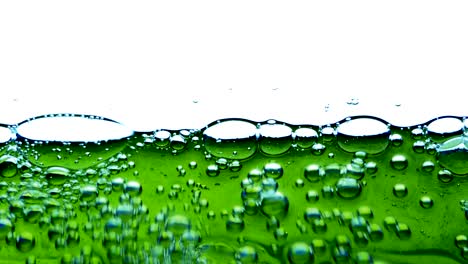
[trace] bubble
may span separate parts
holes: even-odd
[[[81,194],[80,199],[83,201],[89,202],[95,200],[98,195],[98,190],[96,186],[97,185],[86,185],[81,188]]]
[[[170,146],[173,150],[177,151],[181,151],[185,149],[187,145],[187,140],[181,135],[172,135],[170,139]]]
[[[165,130],[159,130],[154,133],[154,144],[159,147],[166,147],[169,145],[170,141],[171,133]]]
[[[63,185],[67,180],[70,176],[70,170],[66,168],[62,167],[50,167],[45,171],[46,178],[51,185]]]
[[[9,155],[4,155],[0,157],[0,175],[6,178],[14,177],[17,174],[18,170],[18,161],[16,157]]]
[[[432,207],[434,203],[432,199],[428,196],[424,196],[420,198],[420,206],[425,209],[428,209]]]
[[[262,180],[262,188],[264,192],[273,192],[277,191],[278,187],[278,184],[275,179],[271,178],[266,178]]]
[[[308,181],[313,182],[317,182],[321,180],[325,175],[325,173],[323,169],[317,164],[309,164],[304,170],[304,176]]]
[[[32,250],[34,248],[36,241],[36,240],[33,234],[29,232],[21,232],[16,238],[16,247],[19,251],[23,252],[27,252]]]
[[[456,247],[461,248],[468,247],[468,237],[465,235],[457,235],[455,238],[455,243]]]
[[[384,220],[384,226],[387,230],[396,232],[397,230],[398,223],[396,219],[392,216],[386,216]]]
[[[314,220],[321,219],[322,217],[322,215],[319,209],[317,208],[309,207],[305,209],[304,215],[304,219],[309,223],[313,222]]]
[[[316,142],[318,138],[318,134],[314,129],[310,128],[300,128],[296,130],[295,131],[295,143],[296,143],[298,147],[305,149],[311,148],[314,143],[316,143]]]
[[[237,172],[241,170],[242,168],[242,164],[237,160],[233,160],[233,161],[229,163],[229,167],[230,171],[235,172]]]
[[[304,242],[295,242],[289,247],[288,252],[288,260],[292,263],[296,264],[303,263],[309,263],[313,262],[313,251],[310,245]]]
[[[397,226],[397,235],[400,239],[405,240],[409,239],[411,236],[411,231],[407,224],[399,223]]]
[[[124,192],[131,196],[139,196],[142,192],[142,187],[140,183],[136,181],[129,181],[125,184],[124,191]]]
[[[466,166],[465,162],[468,158],[468,138],[461,136],[460,137],[452,138],[447,140],[442,143],[438,149],[438,153],[437,157],[440,165],[445,168],[449,170],[453,173],[459,175],[463,175],[468,174],[468,166]]]
[[[226,222],[226,229],[231,232],[241,232],[243,229],[244,231],[245,225],[244,220],[240,217],[238,216],[230,215],[227,221]]]
[[[305,184],[303,180],[301,179],[296,179],[295,184],[295,185],[297,188],[301,188],[304,187],[304,183]]]
[[[340,178],[336,186],[336,190],[338,195],[343,198],[348,199],[353,199],[357,197],[361,193],[361,189],[362,189],[361,185],[356,179],[352,178]]]
[[[408,165],[408,161],[406,157],[404,155],[398,154],[396,155],[394,155],[391,160],[391,165],[393,169],[401,171],[402,170],[406,169]]]
[[[228,165],[228,161],[224,158],[220,158],[216,160],[216,165],[218,165],[218,168],[222,170],[227,169]]]
[[[317,202],[319,199],[319,195],[317,191],[313,190],[309,190],[306,194],[306,200],[311,203],[313,202]]]
[[[206,150],[213,155],[217,157],[223,157],[229,159],[239,159],[241,160],[246,159],[254,155],[257,149],[257,129],[255,125],[246,121],[238,120],[229,120],[213,124],[215,125],[209,127],[204,131],[203,136]]]
[[[453,180],[453,176],[451,172],[447,170],[443,169],[438,172],[438,179],[443,183],[448,183],[452,181]]]
[[[357,232],[353,232],[354,240],[354,241],[358,246],[363,247],[367,246],[369,242],[369,238],[366,232],[362,231],[355,231]],[[358,262],[356,263],[360,263],[362,262]],[[366,263],[368,262],[364,262],[362,263]]]
[[[463,128],[463,123],[460,119],[451,117],[447,117],[443,118],[440,118],[433,121],[427,126],[428,135],[434,140],[438,142],[444,138],[445,137],[461,133]]]
[[[370,239],[373,241],[379,241],[383,239],[384,234],[382,229],[378,224],[372,223],[368,226],[368,231]]]
[[[375,174],[377,172],[378,168],[376,163],[374,162],[367,162],[365,165],[366,172],[370,174]]]
[[[356,264],[369,264],[374,263],[374,261],[372,257],[368,252],[364,251],[358,251],[360,252],[356,253],[355,260]]]
[[[235,257],[236,260],[243,264],[246,263],[257,263],[258,259],[258,254],[255,248],[251,246],[244,246],[236,250]]]
[[[248,179],[255,183],[256,182],[258,182],[262,180],[264,173],[264,171],[263,170],[255,169],[251,169],[253,170],[249,171],[248,176],[247,174]]]
[[[326,185],[327,186],[323,186],[321,192],[322,190],[322,195],[325,199],[329,199],[333,197],[334,193],[334,188],[332,186]]]
[[[389,137],[390,141],[393,146],[398,147],[402,145],[403,143],[403,137],[399,134],[391,134]]]
[[[386,124],[378,120],[370,118],[357,118],[345,122],[337,127],[337,135],[338,145],[345,151],[349,152],[364,151],[370,154],[375,154],[383,152],[389,144],[389,139],[390,131]]]
[[[264,153],[268,155],[280,155],[285,153],[291,148],[293,140],[292,135],[292,129],[286,125],[278,124],[271,122],[260,126],[259,130],[260,136],[259,140],[260,150]]]
[[[206,170],[206,174],[210,177],[214,177],[219,176],[220,172],[218,165],[214,164],[212,164],[208,166]]]
[[[413,147],[412,147],[414,152],[419,154],[424,153],[425,149],[425,142],[423,141],[417,141],[413,143]]]
[[[279,241],[283,241],[287,239],[288,235],[288,233],[285,229],[280,227],[281,228],[277,228],[274,232],[274,235],[275,239]]]
[[[349,252],[348,249],[338,246],[340,247],[335,247],[333,251],[333,259],[334,259],[336,263],[349,263],[351,257]]]
[[[263,192],[260,204],[260,206],[262,213],[269,217],[274,216],[279,217],[284,216],[287,214],[289,207],[289,202],[288,198],[281,193],[279,192],[275,192],[269,191],[271,192]]]
[[[425,172],[432,172],[434,169],[435,168],[435,164],[431,161],[425,161],[422,165],[422,170]]]
[[[312,154],[317,156],[321,155],[325,152],[326,148],[326,146],[320,143],[317,143],[312,146]]]
[[[191,223],[189,218],[184,215],[177,214],[168,217],[165,224],[165,230],[170,232],[177,236],[181,235],[185,232],[191,229]]]
[[[3,218],[0,218],[0,238],[3,239],[12,231],[13,231],[14,226],[10,219],[1,217]]]
[[[395,184],[393,188],[393,193],[395,196],[399,198],[406,197],[408,193],[408,189],[407,189],[406,185],[399,183],[400,184]]]
[[[17,127],[17,133],[23,137],[31,140],[42,141],[77,142],[95,142],[107,140],[116,140],[130,137],[134,133],[129,128],[117,122],[111,120],[100,118],[95,118],[76,116],[45,116],[43,117],[35,118],[22,123]]]
[[[419,128],[416,128],[411,131],[411,135],[413,139],[418,140],[422,139],[424,136],[424,130],[422,128],[418,127]]]
[[[271,162],[272,163],[268,163],[264,166],[263,170],[265,177],[276,179],[278,179],[282,177],[283,175],[283,169],[281,165],[277,163]]]
[[[327,251],[327,242],[322,239],[313,239],[311,244],[312,246],[313,252],[319,256]]]

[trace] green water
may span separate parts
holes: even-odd
[[[468,130],[463,117],[445,117],[410,127],[395,127],[378,118],[362,116],[347,119],[326,126],[292,125],[272,120],[258,123],[240,119],[219,120],[199,129],[163,130],[130,133],[122,138],[89,142],[79,139],[66,141],[42,140],[22,131],[21,126],[34,123],[33,119],[16,126],[0,127],[3,134],[0,150],[0,263],[468,263]]]

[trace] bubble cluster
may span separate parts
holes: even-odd
[[[335,123],[322,125],[293,125],[274,120],[259,122],[241,119],[227,119],[216,121],[201,129],[170,130],[165,128],[137,133],[114,121],[100,117],[69,115],[52,115],[31,119],[14,126],[0,126],[0,239],[3,244],[0,254],[1,260],[28,263],[420,263],[464,263],[468,257],[467,233],[468,205],[466,194],[468,168],[466,164],[466,120],[456,117],[443,117],[410,127],[395,127],[378,118],[366,116],[351,117]],[[41,128],[56,125],[61,119],[72,128],[95,123],[99,135],[89,137],[61,128],[46,136]],[[116,130],[105,136],[105,129]]]

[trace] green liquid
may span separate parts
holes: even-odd
[[[387,126],[382,120],[368,117],[358,117],[327,126],[290,125],[272,121],[257,124],[246,120],[223,120],[215,122],[200,130],[158,131],[139,133],[120,139],[87,143],[32,140],[19,136],[2,144],[0,150],[0,263],[468,263],[468,143],[462,118],[451,118],[460,123],[458,128],[443,132],[433,128],[434,122],[406,128]]]

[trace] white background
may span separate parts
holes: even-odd
[[[64,1],[1,1],[0,6],[0,123],[12,124],[30,117],[44,114],[66,112],[102,115],[122,122],[136,129],[184,127],[200,127],[218,118],[243,117],[259,121],[272,118],[293,123],[317,123],[335,121],[349,115],[359,114],[376,115],[396,124],[412,124],[442,115],[467,115],[468,53],[468,9],[466,1],[274,1],[251,1]],[[359,102],[355,106],[346,102]]]

